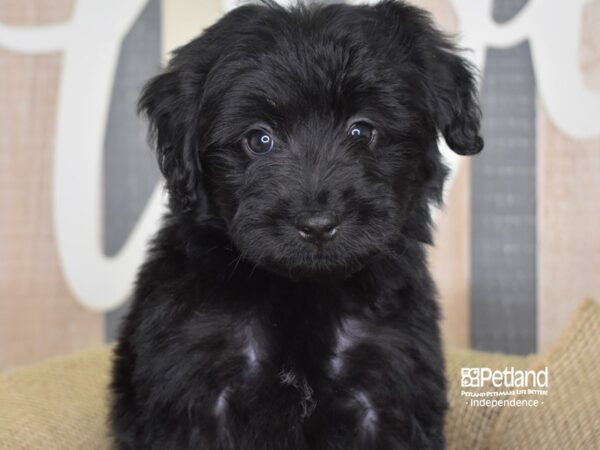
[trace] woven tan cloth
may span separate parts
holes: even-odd
[[[547,354],[524,358],[463,350],[446,352],[450,410],[445,424],[448,450],[543,449],[600,449],[600,385],[600,306],[587,301],[578,311],[564,334]],[[102,348],[28,367],[16,369],[0,374],[0,449],[15,450],[90,450],[111,448],[106,422],[107,410],[107,388],[109,380],[111,347]],[[550,366],[550,397],[543,408],[535,409],[470,407],[460,395],[460,369],[464,367],[489,367],[493,369],[537,367]]]
[[[600,305],[589,300],[583,303],[574,314],[562,335],[550,350],[536,358],[530,367],[534,369],[548,367],[549,377],[548,397],[544,400],[544,404],[535,409],[525,408],[503,408],[498,416],[490,441],[490,448],[501,450],[528,450],[532,449],[557,450],[600,450]],[[526,395],[517,398],[528,398]]]
[[[106,425],[107,403],[106,388],[109,381],[110,357],[110,347],[98,349],[28,367],[16,369],[0,375],[0,449],[5,450],[76,450],[110,449]]]

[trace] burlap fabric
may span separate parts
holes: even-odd
[[[600,306],[587,301],[578,311],[564,334],[547,354],[525,358],[468,351],[448,351],[447,356],[447,368],[450,410],[446,422],[448,450],[491,449],[600,449],[600,385]],[[0,374],[0,449],[80,450],[111,449],[106,426],[107,404],[107,389],[110,366],[110,347],[98,349],[28,367],[16,369]],[[546,408],[531,409],[470,407],[460,393],[460,368],[465,367],[515,368],[540,367],[550,366],[550,394]]]
[[[90,450],[111,448],[107,437],[106,418],[107,409],[106,388],[109,381],[110,347],[98,349],[28,367],[16,369],[0,375],[0,449],[5,450],[76,450]]]
[[[556,450],[600,450],[600,306],[589,299],[581,305],[571,319],[565,331],[550,349],[536,358],[530,368],[537,369],[548,367],[549,377],[548,397],[541,406],[535,409],[525,408],[503,408],[500,412],[490,439],[490,448],[501,450],[529,450],[533,449]]]

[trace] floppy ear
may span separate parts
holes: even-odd
[[[239,37],[258,18],[265,7],[254,5],[243,5],[233,10],[191,42],[175,50],[174,55],[165,71],[148,82],[144,88],[137,109],[148,117],[150,124],[150,135],[155,143],[159,167],[165,178],[172,208],[185,211],[195,208],[202,202],[204,195],[200,157],[202,141],[201,125],[210,114],[203,110],[204,95],[208,85],[226,84],[226,80],[211,73],[226,53],[231,59]]]
[[[448,146],[457,153],[463,155],[471,155],[480,152],[483,147],[483,140],[480,135],[480,110],[478,102],[476,82],[472,66],[463,58],[457,55],[455,47],[443,37],[438,34],[430,44],[434,46],[430,57],[427,77],[432,95],[430,109],[437,128],[443,135]]]
[[[139,101],[138,109],[148,117],[150,124],[150,135],[155,145],[159,167],[166,180],[166,186],[169,193],[171,206],[186,211],[192,209],[197,203],[199,195],[201,170],[197,146],[195,119],[196,113],[193,109],[194,101],[183,93],[182,76],[179,69],[171,65],[167,71],[150,80],[145,86]]]
[[[480,135],[480,113],[474,69],[463,57],[459,56],[457,49],[450,39],[437,29],[427,12],[404,2],[387,0],[374,6],[388,30],[384,38],[389,41],[390,37],[402,48],[396,49],[401,65],[407,55],[419,66],[418,76],[423,84],[427,98],[427,109],[438,131],[442,133],[449,147],[457,153],[467,155],[478,153],[483,148],[483,140]]]

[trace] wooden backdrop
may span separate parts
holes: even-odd
[[[85,348],[102,341],[102,315],[85,309],[74,298],[65,282],[58,261],[53,233],[51,190],[53,162],[53,144],[57,95],[62,59],[60,54],[28,56],[0,49],[0,367],[40,360],[49,356]],[[71,0],[42,1],[0,0],[0,22],[8,24],[32,26],[63,21],[69,17],[73,5]]]
[[[0,368],[37,361],[48,357],[94,346],[105,340],[108,314],[86,309],[70,290],[58,260],[52,215],[53,148],[58,89],[63,57],[60,53],[30,56],[0,48]],[[600,297],[600,137],[584,141],[574,140],[563,135],[546,115],[543,102],[538,100],[535,105],[536,185],[536,292],[533,330],[519,330],[524,333],[534,332],[538,350],[546,347],[559,333],[569,314],[584,296]],[[471,163],[461,165],[448,195],[446,207],[437,220],[437,245],[429,257],[439,286],[444,313],[443,329],[447,345],[478,347],[472,332],[471,192]],[[204,1],[166,0],[162,4],[162,54],[190,38],[198,30],[215,20],[222,11],[217,0]],[[69,19],[76,0],[0,0],[0,24],[36,26],[58,23]],[[600,1],[592,0],[587,5],[582,21],[580,69],[588,87],[600,91]],[[460,31],[461,27],[450,0],[420,0],[414,2],[432,11],[440,27],[452,32]],[[519,312],[508,308],[506,319]],[[495,321],[494,316],[483,320]]]

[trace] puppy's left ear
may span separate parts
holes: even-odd
[[[483,140],[480,135],[480,110],[478,102],[478,93],[474,67],[465,59],[458,54],[458,50],[448,37],[438,30],[427,12],[404,2],[388,0],[374,6],[385,26],[386,33],[385,38],[388,42],[391,36],[400,48],[396,49],[398,55],[408,56],[418,66],[420,80],[424,86],[428,112],[438,130],[444,137],[450,148],[460,155],[471,155],[480,152],[483,147]]]
[[[477,97],[478,93],[473,68],[463,57],[457,55],[457,50],[449,41],[434,29],[433,35],[429,37],[431,50],[427,64],[427,80],[431,94],[430,103],[430,110],[437,128],[443,135],[448,146],[457,153],[463,155],[470,155],[478,153],[482,150],[484,144],[480,132],[480,120],[481,114]]]

